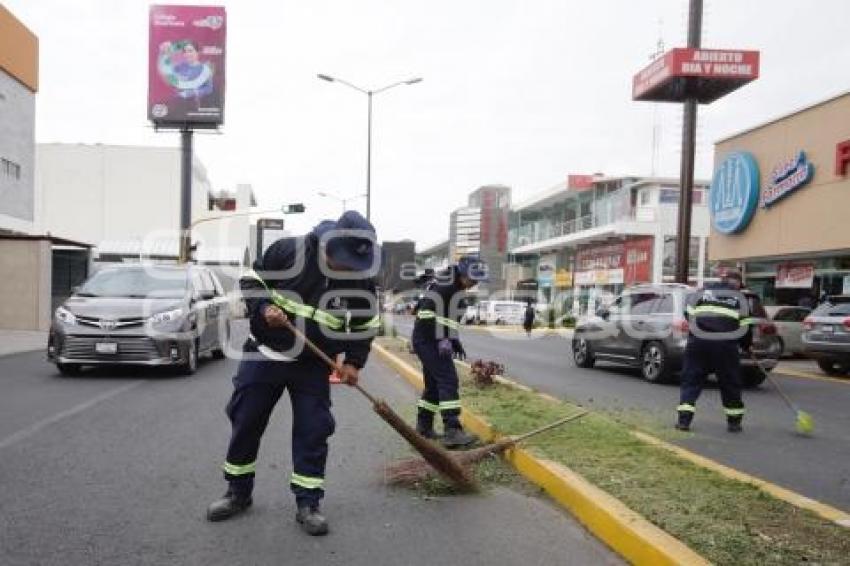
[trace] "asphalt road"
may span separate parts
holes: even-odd
[[[0,541],[0,561],[3,565],[154,564],[159,565],[310,564],[378,565],[457,564],[620,564],[620,560],[547,499],[500,487],[478,495],[426,499],[411,491],[382,484],[382,466],[403,451],[401,442],[353,389],[335,385],[333,400],[338,429],[332,441],[325,511],[331,522],[332,534],[319,540],[303,534],[293,522],[294,505],[286,484],[289,468],[289,405],[283,400],[271,422],[260,456],[254,506],[248,514],[226,523],[209,524],[204,518],[205,506],[225,490],[220,468],[230,429],[222,409],[230,393],[235,361],[207,362],[190,379],[146,370],[100,371],[73,378],[61,378],[39,351],[0,358]],[[415,403],[414,391],[375,360],[364,371],[363,384],[399,406]]]
[[[776,375],[780,385],[800,407],[814,416],[816,433],[808,439],[794,433],[795,417],[769,383],[744,393],[747,414],[744,422],[745,432],[740,435],[727,434],[718,391],[713,385],[704,391],[698,403],[692,435],[676,442],[684,447],[730,466],[850,512],[850,379],[846,384]],[[569,342],[564,337],[552,335],[528,338],[521,332],[462,329],[461,336],[469,358],[495,360],[505,365],[507,374],[521,382],[541,391],[588,406],[615,412],[627,412],[638,418],[666,426],[674,423],[679,391],[676,385],[658,385],[645,382],[636,371],[603,364],[589,370],[576,367],[572,360]],[[406,317],[398,317],[395,323],[401,335],[409,336],[413,322]]]

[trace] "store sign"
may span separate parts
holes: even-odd
[[[594,175],[568,175],[567,187],[570,189],[579,190],[584,190],[592,188],[595,179]]]
[[[814,166],[808,161],[804,151],[799,151],[795,157],[775,167],[771,173],[771,182],[765,186],[762,194],[761,203],[762,207],[767,208],[796,190],[810,182],[814,174]]]
[[[585,248],[578,251],[576,259],[578,271],[575,275],[575,285],[604,285],[623,284],[625,279],[624,270],[626,252],[624,243],[620,242],[612,244]]]
[[[651,272],[653,247],[654,237],[644,237],[627,240],[625,244],[625,284],[646,283],[651,282],[652,278]]]
[[[835,155],[835,174],[838,176],[846,176],[850,167],[850,140],[837,143]]]
[[[814,281],[815,266],[811,263],[786,263],[777,265],[777,270],[775,288],[812,288]]]
[[[555,286],[561,288],[571,287],[573,283],[573,276],[571,272],[567,270],[562,268],[557,270],[555,276]]]
[[[758,205],[760,189],[759,172],[758,166],[752,154],[748,152],[735,152],[728,155],[721,163],[715,172],[710,189],[710,210],[713,227],[719,232],[725,234],[737,234],[747,227]]]
[[[547,254],[545,255],[541,255],[537,267],[537,280],[540,287],[551,287],[555,278],[556,264],[556,256],[553,254]]]

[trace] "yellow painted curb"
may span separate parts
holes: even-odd
[[[783,367],[781,362],[773,371],[777,375],[794,377],[826,382],[837,383],[845,385],[850,385],[850,379],[837,378],[824,375],[820,375],[802,370],[798,370],[793,368]]]
[[[657,527],[613,497],[588,482],[576,473],[557,463],[537,457],[524,449],[516,448],[506,452],[506,459],[525,477],[543,489],[556,501],[567,509],[597,537],[633,564],[662,565],[708,565],[707,561],[683,543]],[[423,387],[422,375],[406,362],[380,345],[373,344],[372,348],[380,355],[387,364],[418,389]],[[465,408],[461,417],[466,428],[488,441],[496,438],[496,433],[484,419]]]
[[[651,435],[638,431],[632,431],[632,435],[647,443],[671,451],[676,455],[693,463],[716,472],[727,478],[751,484],[769,494],[794,506],[808,510],[823,518],[845,527],[850,527],[850,514],[823,503],[756,477],[727,466],[678,446],[666,442]]]

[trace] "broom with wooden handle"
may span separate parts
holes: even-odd
[[[460,452],[449,455],[453,460],[466,469],[493,454],[501,453],[508,449],[513,447],[518,443],[580,418],[589,413],[586,409],[520,435],[506,437],[484,446],[474,449]],[[417,458],[410,458],[387,466],[385,470],[385,478],[387,483],[394,484],[410,484],[422,481],[434,475],[425,460]]]
[[[411,445],[433,469],[450,481],[458,488],[465,491],[475,490],[477,486],[473,476],[467,467],[453,459],[449,452],[436,443],[429,440],[419,434],[396,413],[389,406],[384,400],[376,398],[359,384],[351,385],[372,403],[373,410]],[[289,330],[332,369],[338,371],[342,376],[341,367],[316,345],[287,318],[283,320],[284,326]]]

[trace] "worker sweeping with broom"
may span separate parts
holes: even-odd
[[[328,450],[327,440],[334,432],[335,422],[331,412],[329,369],[319,351],[335,356],[342,352],[344,359],[337,372],[340,381],[356,387],[361,367],[365,365],[375,331],[379,324],[373,278],[380,253],[373,226],[357,212],[348,211],[336,221],[321,222],[304,238],[283,238],[272,244],[250,273],[239,280],[249,312],[251,334],[244,346],[245,355],[233,380],[234,390],[225,410],[232,424],[232,433],[223,469],[228,488],[224,496],[210,505],[207,516],[210,521],[220,521],[239,515],[251,505],[259,445],[273,409],[285,390],[289,392],[293,412],[292,447],[293,470],[289,484],[297,505],[296,520],[309,535],[325,535],[328,531],[328,521],[320,512]],[[315,350],[303,346],[308,339]]]
[[[476,437],[464,431],[460,422],[461,404],[459,396],[459,382],[453,358],[465,358],[466,354],[457,334],[460,305],[467,290],[486,278],[486,264],[472,254],[460,258],[457,264],[450,267],[430,282],[419,299],[414,313],[416,318],[411,340],[415,352],[422,364],[425,385],[418,407],[416,431],[422,436],[433,439],[438,438],[434,428],[434,420],[437,413],[442,417],[444,428],[442,442],[445,447],[451,449],[466,447],[476,442]]]

